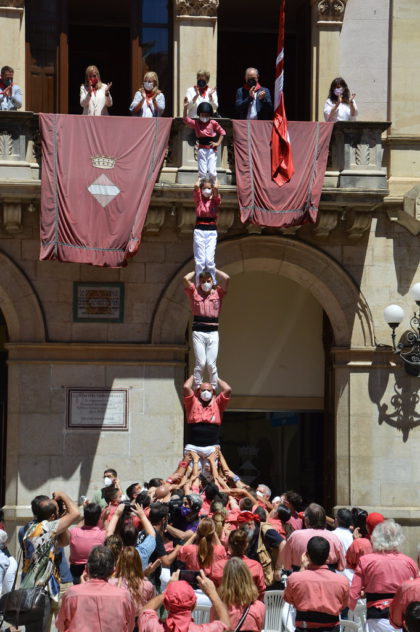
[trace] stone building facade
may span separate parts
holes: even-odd
[[[390,331],[383,319],[383,307],[399,302],[408,314],[416,308],[408,293],[411,285],[420,280],[418,235],[420,231],[420,119],[416,111],[420,96],[417,67],[420,50],[420,7],[415,0],[287,0],[288,20],[286,42],[295,47],[294,66],[289,72],[291,113],[319,121],[331,78],[342,74],[357,96],[359,121],[335,125],[317,224],[280,232],[241,224],[238,213],[230,120],[221,121],[229,132],[219,163],[223,202],[220,218],[217,264],[233,277],[221,320],[220,375],[232,384],[234,394],[223,431],[224,446],[235,467],[252,482],[269,481],[278,492],[285,486],[302,489],[307,498],[323,501],[330,510],[337,505],[361,506],[400,520],[409,534],[407,549],[414,553],[420,516],[418,441],[419,431],[418,378],[408,375],[390,345]],[[207,67],[228,101],[225,77],[239,60],[219,55],[233,45],[249,43],[241,67],[250,66],[253,53],[271,68],[260,49],[261,36],[275,42],[276,23],[266,16],[275,15],[277,1],[266,0],[258,18],[251,2],[232,0],[172,0],[165,22],[157,13],[147,17],[148,1],[120,3],[132,18],[137,14],[169,41],[168,55],[154,58],[161,67],[173,115],[170,149],[154,191],[139,252],[124,269],[103,269],[82,265],[39,261],[40,164],[37,114],[29,110],[37,101],[60,112],[72,112],[69,70],[83,25],[79,20],[59,29],[63,16],[57,14],[54,64],[37,59],[34,25],[26,20],[32,4],[21,0],[0,0],[0,61],[15,67],[15,81],[24,88],[26,111],[0,114],[0,351],[3,498],[9,523],[21,524],[28,516],[32,496],[64,486],[74,498],[98,488],[104,467],[116,466],[123,484],[170,472],[183,450],[182,382],[191,369],[188,306],[182,290],[182,276],[193,268],[192,233],[194,218],[191,190],[196,168],[193,148],[179,118],[183,96],[199,66]],[[122,389],[127,396],[126,427],[117,429],[70,427],[69,402],[72,389]],[[123,322],[79,322],[74,313],[75,283],[121,283],[124,289]],[[133,87],[149,62],[136,25],[128,21],[132,50],[129,72]],[[80,18],[80,3],[70,1],[62,4]],[[96,13],[94,2],[85,4],[86,21]],[[34,96],[34,76],[46,90]],[[104,19],[111,16],[111,3],[103,2]],[[233,89],[241,84],[242,76],[230,76]]]

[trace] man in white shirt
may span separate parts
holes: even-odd
[[[350,528],[352,521],[352,515],[350,510],[345,508],[340,508],[337,512],[335,520],[336,527],[333,532],[339,540],[343,550],[344,556],[345,557],[347,551],[353,541],[353,534]],[[346,568],[342,573],[346,576],[350,583],[351,583],[353,577],[354,571]]]
[[[7,111],[16,110],[22,107],[22,92],[20,87],[13,83],[14,71],[12,67],[8,66],[3,66],[0,73],[0,110]]]

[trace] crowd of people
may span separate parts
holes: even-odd
[[[252,489],[234,474],[219,450],[208,458],[210,470],[200,469],[198,454],[190,450],[167,479],[155,478],[145,483],[133,482],[123,491],[115,469],[104,471],[103,487],[78,507],[65,492],[36,496],[32,502],[33,519],[20,529],[19,536],[23,554],[23,567],[20,575],[21,587],[45,586],[47,597],[41,619],[25,627],[27,632],[48,632],[54,616],[58,632],[112,631],[131,632],[221,632],[228,630],[259,632],[264,628],[266,592],[283,590],[284,605],[290,611],[289,622],[283,623],[287,630],[337,631],[341,620],[349,617],[349,610],[364,609],[369,632],[387,632],[404,627],[410,632],[417,632],[420,621],[420,581],[417,563],[399,550],[404,539],[400,525],[378,513],[369,513],[359,508],[339,509],[335,518],[327,516],[324,508],[314,502],[305,506],[298,492],[289,490],[273,498],[270,489],[263,483]],[[12,590],[18,564],[7,548],[6,526],[2,519],[0,533],[0,585],[4,594]],[[201,608],[208,613],[207,623],[194,623]]]
[[[243,87],[238,88],[235,98],[235,108],[239,119],[260,120],[271,120],[273,116],[273,105],[270,90],[259,83],[260,78],[257,68],[246,68]],[[83,115],[98,116],[109,115],[109,109],[113,104],[111,93],[112,82],[103,84],[99,70],[95,65],[90,65],[86,68],[84,81],[80,87],[80,104]],[[156,72],[148,71],[144,76],[142,84],[136,92],[127,112],[133,115],[147,118],[163,116],[165,109],[165,96],[159,88],[159,79]],[[184,102],[188,117],[194,119],[199,117],[198,107],[206,103],[203,113],[219,117],[219,102],[216,88],[209,85],[210,74],[206,69],[197,71],[196,84],[187,89]],[[358,112],[354,93],[351,94],[346,82],[340,76],[332,81],[327,99],[324,106],[324,117],[326,121],[356,120]],[[6,64],[0,70],[0,110],[14,111],[22,108],[22,90],[14,81],[14,69]]]

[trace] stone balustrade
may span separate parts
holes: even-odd
[[[350,238],[359,238],[369,229],[373,211],[380,209],[388,193],[387,178],[387,167],[383,163],[383,143],[382,136],[389,126],[386,122],[337,122],[334,127],[317,224],[313,228],[315,236],[325,239],[337,225],[340,218],[348,217],[347,231]],[[0,197],[1,213],[0,232],[13,235],[22,231],[25,212],[34,212],[39,208],[40,186],[40,138],[37,114],[29,112],[0,112]],[[170,216],[176,215],[176,226],[181,233],[192,232],[195,220],[191,188],[197,176],[196,150],[194,132],[183,124],[181,118],[174,118],[167,155],[154,190],[145,227],[147,232],[158,233]],[[223,193],[223,205],[219,220],[219,232],[226,233],[231,230],[237,216],[237,206],[232,124],[231,119],[220,119],[220,124],[228,131],[218,158],[218,175]],[[248,232],[260,232],[260,227],[248,226]],[[293,235],[300,227],[282,231]]]

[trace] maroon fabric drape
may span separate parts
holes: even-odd
[[[237,192],[242,223],[248,221],[261,226],[272,227],[288,227],[316,221],[318,208],[328,156],[329,144],[334,123],[304,122],[288,122],[288,128],[293,154],[295,172],[290,181],[279,187],[271,178],[271,149],[270,145],[273,123],[269,121],[245,120],[234,120],[233,127]]]
[[[40,260],[56,260],[114,267],[125,266],[127,258],[135,254],[140,245],[142,231],[154,185],[163,161],[168,142],[172,118],[93,117],[77,115],[39,114],[42,139],[41,236]]]

